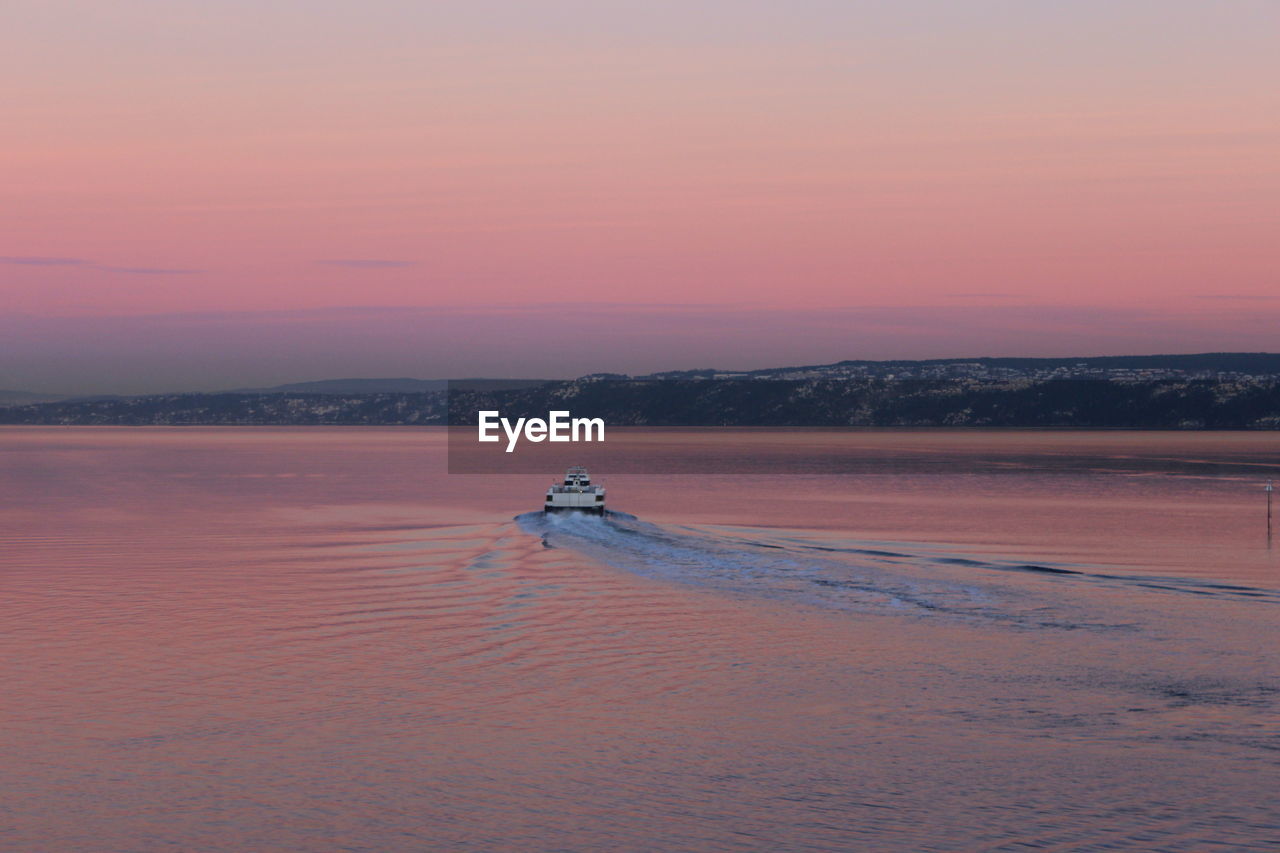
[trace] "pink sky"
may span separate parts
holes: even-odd
[[[9,2],[0,36],[0,325],[0,387],[76,391],[132,391],[222,387],[348,375],[556,375],[717,365],[733,368],[854,358],[1279,349],[1280,119],[1280,6],[1270,2],[971,3],[703,2],[275,2]],[[567,357],[553,339],[569,321],[592,346]]]

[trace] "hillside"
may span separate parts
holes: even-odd
[[[748,380],[579,380],[504,390],[465,389],[446,392],[355,394],[199,394],[53,402],[0,409],[0,423],[87,425],[437,425],[474,423],[477,409],[496,409],[509,417],[544,417],[552,408],[604,419],[609,425],[692,426],[929,426],[1190,429],[1280,429],[1280,380],[1164,380],[1133,382],[1067,380],[987,382],[968,380]]]

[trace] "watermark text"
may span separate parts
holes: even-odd
[[[507,440],[506,453],[512,453],[521,438],[534,443],[545,441],[556,442],[604,441],[604,423],[602,418],[573,418],[568,410],[551,410],[546,418],[519,418],[513,423],[495,410],[480,410],[478,414],[478,442],[500,442],[504,432]]]

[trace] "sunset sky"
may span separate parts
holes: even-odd
[[[0,25],[0,388],[72,393],[201,390],[348,376],[552,376],[697,367],[750,368],[853,358],[1097,354],[1280,349],[1280,2],[977,0],[640,2],[337,0],[6,0]]]

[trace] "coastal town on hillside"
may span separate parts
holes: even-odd
[[[1165,356],[1118,356],[1076,359],[1006,358],[859,361],[844,361],[831,364],[738,371],[713,369],[668,371],[636,376],[610,373],[591,374],[583,379],[701,379],[724,380],[762,379],[773,380],[965,380],[981,382],[1084,380],[1123,382],[1140,382],[1176,380],[1245,381],[1268,379],[1280,376],[1280,355],[1265,353],[1221,353]]]

